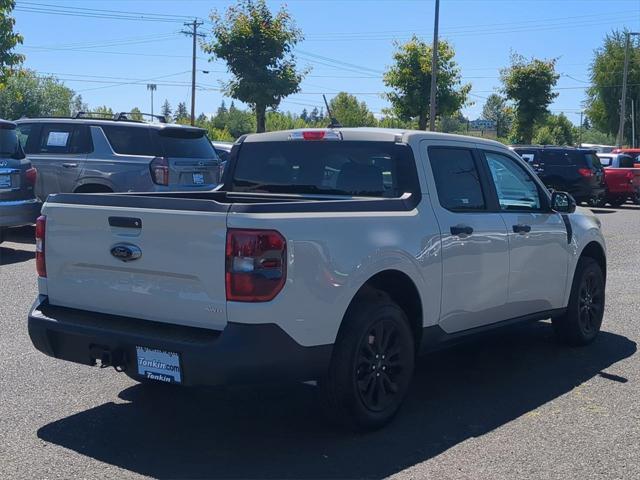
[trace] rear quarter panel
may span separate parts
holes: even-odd
[[[439,314],[441,289],[440,236],[437,224],[429,203],[425,197],[413,210],[401,212],[297,213],[261,214],[231,213],[228,218],[228,228],[253,228],[276,229],[287,239],[287,280],[284,288],[273,301],[266,303],[227,302],[227,321],[245,323],[277,323],[302,346],[333,344],[348,306],[360,288],[374,275],[385,270],[397,270],[406,274],[414,283],[420,293],[423,310],[424,326],[435,324]]]

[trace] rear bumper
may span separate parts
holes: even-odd
[[[35,198],[34,199],[20,200],[0,201],[0,227],[15,227],[25,225],[33,224],[39,215],[42,204]]]
[[[41,296],[31,309],[28,319],[29,335],[34,346],[40,351],[52,357],[87,365],[96,365],[96,351],[110,352],[111,357],[129,376],[143,378],[137,374],[136,357],[136,346],[142,346],[180,353],[183,384],[196,386],[287,381],[301,381],[317,379],[327,370],[331,356],[332,345],[305,347],[298,344],[279,327],[273,324],[250,325],[229,323],[223,331],[217,331],[173,325],[119,316],[108,315],[49,305],[46,297]]]

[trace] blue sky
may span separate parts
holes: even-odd
[[[144,111],[150,111],[150,98],[145,84],[156,83],[155,108],[157,112],[165,98],[175,107],[179,101],[190,102],[191,38],[179,33],[188,17],[207,19],[211,9],[222,11],[235,2],[216,0],[17,0],[16,28],[24,37],[24,44],[19,50],[27,56],[26,66],[42,74],[54,74],[83,97],[90,106],[107,105],[118,111],[127,111],[136,105]],[[485,97],[500,87],[498,71],[508,63],[511,51],[541,58],[558,58],[557,71],[562,75],[557,86],[560,94],[551,108],[554,112],[563,111],[577,124],[588,78],[588,67],[605,34],[613,29],[627,28],[640,31],[640,0],[441,0],[440,23],[441,36],[453,44],[464,82],[472,83],[472,104],[465,107],[464,113],[473,119],[479,116]],[[434,0],[290,0],[268,2],[274,9],[285,3],[306,38],[296,49],[300,66],[312,68],[299,93],[284,100],[280,109],[296,112],[322,105],[321,92],[330,96],[340,91],[354,93],[377,113],[389,105],[380,94],[386,90],[380,75],[391,62],[394,41],[403,41],[415,33],[430,43],[434,16]],[[198,70],[209,70],[209,74],[198,73],[197,112],[213,113],[223,99],[218,81],[228,78],[223,61],[209,62],[205,53],[198,51]],[[204,23],[201,32],[210,33],[210,24]],[[112,11],[104,13],[78,9],[99,9]]]

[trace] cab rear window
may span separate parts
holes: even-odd
[[[237,157],[229,190],[240,192],[324,194],[396,198],[406,193],[417,193],[419,189],[413,154],[408,146],[387,142],[335,141],[305,142],[286,141],[282,142],[249,142],[242,144]]]

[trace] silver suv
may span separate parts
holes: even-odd
[[[220,182],[220,161],[204,129],[163,123],[148,123],[129,120],[124,113],[112,117],[99,119],[86,117],[21,119],[17,121],[19,138],[26,154],[38,171],[36,194],[43,201],[49,194],[73,192],[80,193],[167,191],[185,190],[189,191],[210,190]]]

